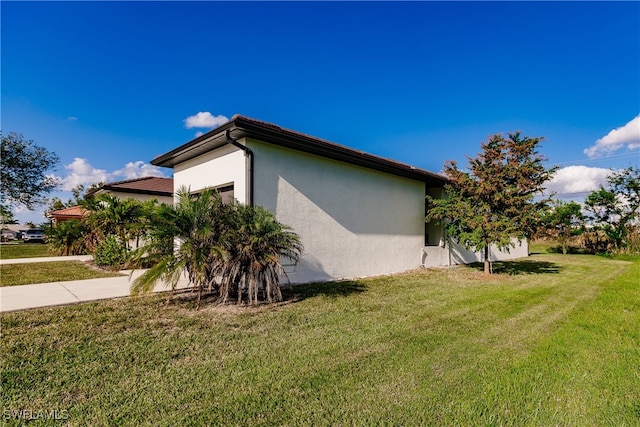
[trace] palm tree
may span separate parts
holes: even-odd
[[[220,196],[212,190],[206,189],[196,197],[192,197],[188,189],[182,188],[177,191],[177,203],[173,206],[161,205],[151,219],[151,225],[145,239],[145,244],[134,252],[132,259],[133,265],[138,267],[150,263],[154,265],[134,281],[131,288],[132,295],[151,291],[160,280],[166,283],[174,290],[183,274],[187,276],[191,285],[198,293],[198,308],[203,291],[216,292],[217,288],[215,277],[226,256],[224,249],[219,244],[224,226],[220,212],[223,206]]]
[[[158,282],[164,281],[174,290],[183,274],[187,276],[191,285],[198,293],[197,306],[199,307],[202,294],[206,292],[217,295],[225,302],[235,295],[240,303],[245,293],[250,304],[258,303],[260,293],[269,302],[282,300],[279,282],[281,275],[286,275],[280,260],[285,257],[297,262],[302,252],[299,236],[277,221],[273,215],[264,208],[247,206],[234,203],[224,203],[216,191],[207,188],[195,198],[185,187],[177,191],[177,203],[173,206],[163,206],[156,211],[145,239],[146,244],[134,252],[134,266],[153,265],[134,281],[131,288],[132,294],[150,292]]]
[[[297,263],[303,250],[299,236],[288,227],[277,221],[272,213],[259,206],[248,206],[236,204],[230,206],[234,215],[230,215],[235,220],[230,234],[225,242],[225,248],[228,254],[222,273],[221,295],[224,303],[235,292],[239,303],[245,293],[249,303],[254,304],[258,302],[260,292],[268,302],[283,300],[280,288],[280,276],[288,277],[282,265],[281,258],[287,258]]]
[[[128,247],[128,241],[136,237],[143,211],[141,202],[131,199],[120,199],[110,194],[100,194],[90,201],[85,207],[89,209],[91,213],[85,220],[88,227],[93,235],[93,241],[98,243],[108,236],[114,235],[124,247]]]
[[[82,254],[87,252],[86,242],[85,238],[86,228],[83,222],[75,219],[60,222],[47,230],[47,240],[52,250],[60,255],[75,255]]]

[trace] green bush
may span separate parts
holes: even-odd
[[[94,260],[96,265],[116,269],[121,269],[127,261],[128,257],[128,251],[125,245],[119,242],[115,236],[108,236],[97,246],[94,255]]]

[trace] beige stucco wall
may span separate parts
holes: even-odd
[[[405,271],[420,267],[420,254],[424,241],[424,184],[419,182],[255,141],[250,140],[245,143],[254,151],[254,202],[276,213],[278,220],[291,227],[301,236],[305,249],[303,260],[289,276],[293,283],[332,280]]]
[[[305,250],[302,261],[295,268],[288,266],[287,271],[292,284],[360,277],[406,271],[423,266],[442,266],[479,261],[481,255],[469,252],[457,245],[444,244],[441,227],[432,224],[428,229],[431,246],[424,246],[425,233],[424,212],[425,184],[420,182],[355,166],[249,139],[240,139],[240,143],[249,146],[254,153],[254,204],[263,206],[276,214],[277,220],[291,227],[301,236]],[[246,204],[247,166],[244,152],[235,147],[228,145],[174,167],[174,190],[184,186],[196,191],[208,187],[217,187],[234,184],[236,200]],[[511,250],[509,254],[492,250],[493,260],[527,257],[528,247],[525,243]]]
[[[189,187],[192,192],[196,191],[209,187],[217,187],[234,183],[234,195],[237,200],[242,203],[246,203],[246,165],[244,152],[234,146],[226,145],[219,149],[209,152],[190,160],[174,166],[174,194],[182,186]]]
[[[423,248],[422,261],[422,266],[429,267],[446,266],[479,262],[483,262],[483,256],[481,252],[473,252],[466,249],[461,245],[454,243],[447,242],[442,246],[428,246]],[[490,259],[493,261],[502,261],[526,257],[528,256],[528,241],[520,241],[513,239],[514,246],[507,251],[501,251],[495,246],[490,247]]]

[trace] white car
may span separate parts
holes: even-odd
[[[23,235],[23,241],[26,242],[39,241],[43,243],[45,242],[45,238],[46,238],[44,230],[40,228],[32,228],[34,229],[29,229],[24,232]]]
[[[6,229],[1,231],[1,241],[6,241],[15,240],[16,238],[16,233],[13,231]]]

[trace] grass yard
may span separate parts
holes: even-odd
[[[79,261],[58,261],[56,262],[50,262],[0,265],[0,285],[2,287],[62,281],[80,280],[97,278],[114,277],[119,276],[118,273],[107,272],[93,269],[84,263]]]
[[[49,251],[48,245],[40,243],[6,243],[4,244],[0,244],[0,259],[12,259],[23,258],[44,257],[53,256]]]
[[[168,303],[159,295],[2,314],[2,410],[59,411],[70,425],[500,425],[640,425],[640,260],[622,261],[593,256],[541,254],[522,261],[496,265],[505,274],[487,281],[473,266],[429,271],[349,282],[296,287],[287,302],[276,307],[207,307],[195,312],[192,300]]]

